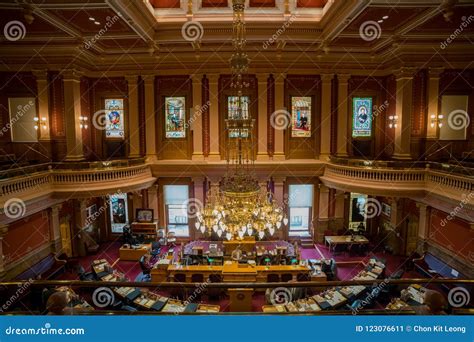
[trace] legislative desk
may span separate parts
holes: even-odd
[[[142,256],[148,253],[151,249],[151,244],[141,244],[139,245],[131,245],[133,246],[127,245],[123,245],[119,250],[119,256],[121,261],[139,261]]]
[[[192,282],[192,275],[197,274],[202,274],[205,281],[212,274],[218,274],[222,276],[222,282],[267,282],[268,275],[273,274],[278,276],[279,281],[283,281],[282,274],[291,275],[291,280],[296,281],[298,274],[306,274],[310,276],[310,280],[315,281],[326,281],[326,276],[325,272],[311,273],[311,269],[307,266],[299,265],[271,265],[267,266],[259,265],[259,266],[244,264],[238,264],[237,262],[229,261],[225,262],[224,265],[213,266],[207,265],[190,265],[190,266],[165,263],[159,261],[151,271],[151,277],[153,282],[162,282],[166,280],[172,282],[176,274],[184,274],[187,282]]]
[[[334,249],[336,245],[361,245],[368,244],[369,240],[365,237],[361,235],[357,235],[353,236],[349,235],[345,235],[341,236],[326,236],[325,239],[325,243],[327,243],[330,251]]]
[[[223,242],[224,250],[225,255],[231,255],[232,251],[233,251],[239,247],[241,251],[249,253],[253,252],[255,250],[256,242],[254,239],[252,240],[235,240],[225,241]]]

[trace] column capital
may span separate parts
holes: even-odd
[[[274,176],[272,176],[272,181],[273,179],[274,184],[282,184],[286,182],[286,177],[282,176],[284,177]]]
[[[266,84],[268,80],[269,74],[270,73],[260,73],[256,74],[256,76],[259,84],[260,83],[264,83]]]
[[[32,73],[35,77],[37,80],[37,81],[41,80],[42,81],[46,81],[47,79],[48,74],[48,70],[46,69],[34,69],[33,68]]]
[[[429,78],[430,80],[435,79],[439,79],[442,72],[443,74],[444,70],[444,67],[430,67],[428,70]]]
[[[137,83],[138,79],[138,76],[140,75],[135,75],[131,74],[133,75],[125,75],[125,78],[128,83]]]
[[[59,215],[59,212],[62,206],[62,204],[56,204],[58,205],[53,205],[51,208],[53,216],[54,215]]]
[[[322,74],[320,75],[321,79],[322,82],[326,82],[330,83],[334,77],[334,74]]]
[[[397,81],[400,80],[412,80],[417,70],[416,68],[410,67],[401,67],[401,68],[393,70],[393,74],[395,75]]]
[[[146,84],[149,83],[147,84],[152,84],[154,81],[156,76],[154,75],[141,75],[141,77]]]
[[[351,77],[351,75],[349,74],[337,74],[337,77],[339,84],[344,84],[348,83],[348,81]]]
[[[275,76],[274,77],[275,83],[284,83],[285,79],[287,78],[287,74],[285,73],[277,73],[273,75]]]
[[[192,80],[192,82],[202,82],[203,76],[203,74],[199,73],[197,74],[191,74],[190,77]]]
[[[421,210],[426,210],[429,206],[427,204],[419,202],[417,202],[416,205],[416,207],[420,209]]]
[[[202,184],[200,183],[204,183],[204,182],[206,178],[207,177],[201,176],[194,176],[196,177],[192,177],[192,182],[196,184],[197,183]]]
[[[156,184],[154,184],[147,189],[148,193],[158,192],[158,185]]]
[[[62,74],[65,82],[66,81],[74,81],[79,82],[84,73],[81,71],[74,69],[67,69],[62,72]]]
[[[0,239],[4,237],[7,234],[9,225],[7,224],[0,224]]]

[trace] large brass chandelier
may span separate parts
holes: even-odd
[[[197,213],[196,228],[203,233],[216,233],[220,238],[223,234],[228,240],[235,239],[242,239],[245,235],[258,237],[262,240],[267,233],[271,236],[279,229],[288,222],[283,209],[276,204],[271,193],[260,187],[255,175],[253,150],[254,145],[253,134],[254,120],[244,113],[241,101],[244,88],[249,86],[243,75],[247,73],[249,62],[248,56],[244,50],[246,44],[244,12],[245,6],[245,0],[233,0],[233,41],[234,52],[230,60],[232,74],[231,87],[236,91],[238,102],[236,111],[226,119],[227,149],[227,171],[222,181],[219,189],[212,188],[208,193],[205,208]]]

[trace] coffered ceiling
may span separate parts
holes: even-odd
[[[232,16],[231,0],[145,0],[141,1],[113,0],[60,1],[56,0],[0,0],[0,27],[3,33],[0,37],[0,70],[22,70],[36,68],[52,69],[70,67],[96,72],[104,71],[120,73],[124,70],[174,71],[179,70],[190,72],[194,69],[226,69],[231,52]],[[247,50],[251,59],[251,70],[315,70],[339,70],[350,69],[369,70],[386,70],[404,65],[413,66],[426,65],[439,66],[448,63],[454,68],[470,67],[473,59],[474,19],[474,3],[469,0],[403,0],[397,1],[373,0],[246,0]]]

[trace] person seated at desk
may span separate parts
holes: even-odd
[[[414,311],[415,311],[417,315],[444,315],[448,314],[445,311],[447,307],[447,303],[446,299],[440,292],[429,289],[425,291],[423,299],[424,304],[417,306],[411,306]]]
[[[240,249],[240,243],[233,252],[232,250],[231,257],[231,259],[238,262],[242,260],[242,251]]]

